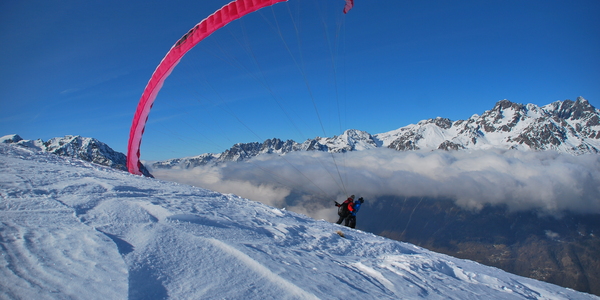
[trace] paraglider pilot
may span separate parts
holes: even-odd
[[[352,211],[351,209],[350,214],[346,219],[346,223],[345,225],[352,228],[355,228],[356,224],[356,214],[359,210],[364,200],[361,196],[358,200],[354,201],[354,202],[352,206]]]
[[[351,195],[350,197],[341,204],[336,201],[334,201],[336,206],[338,207],[338,212],[339,218],[337,222],[335,223],[340,224],[350,215],[350,211],[348,207],[348,206],[353,204],[355,196],[356,195]],[[346,220],[346,225],[345,223],[346,227],[348,223],[348,220]]]
[[[355,229],[356,223],[356,214],[360,208],[361,204],[364,203],[364,199],[361,196],[358,200],[354,201],[355,195],[351,195],[350,197],[341,204],[334,200],[336,206],[339,207],[338,210],[339,220],[335,223],[340,224],[345,220],[344,225]]]

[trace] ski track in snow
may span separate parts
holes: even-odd
[[[261,204],[232,195],[224,195],[203,189],[136,176],[88,163],[0,144],[0,298],[5,299],[343,299],[360,297],[366,299],[599,299],[594,296],[506,273],[501,270],[431,252],[413,245],[391,240]],[[344,230],[345,239],[334,232]]]

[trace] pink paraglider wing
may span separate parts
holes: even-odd
[[[183,56],[197,44],[212,33],[231,22],[259,9],[288,0],[235,0],[224,6],[195,26],[176,42],[163,59],[152,75],[143,93],[139,102],[135,113],[130,131],[127,153],[127,167],[130,173],[138,175],[143,175],[140,170],[141,164],[139,160],[140,156],[140,149],[142,137],[149,114],[155,99],[165,80],[179,62]],[[353,0],[346,0],[346,4],[343,12],[346,13],[353,7]]]
[[[143,93],[139,102],[135,113],[130,131],[127,154],[127,167],[130,173],[138,175],[142,174],[140,170],[140,149],[142,136],[144,132],[146,122],[154,101],[165,80],[169,75],[184,55],[197,44],[212,33],[231,22],[259,9],[288,0],[235,0],[226,5],[196,25],[181,38],[177,42],[169,51],[158,66],[152,75]]]

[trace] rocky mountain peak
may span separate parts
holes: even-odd
[[[13,143],[18,143],[18,142],[23,140],[19,135],[15,134],[10,134],[12,135],[7,135],[1,138],[0,141],[2,143],[12,144]]]
[[[525,105],[517,103],[512,102],[506,99],[499,101],[495,104],[495,105],[492,111],[496,111],[501,112],[510,108],[515,111],[524,111],[525,109]]]
[[[565,119],[574,120],[579,120],[588,117],[596,111],[594,107],[585,99],[580,97],[575,101],[567,100],[563,101],[556,111],[556,115],[561,118]]]
[[[370,134],[364,131],[359,130],[355,129],[351,129],[344,131],[344,133],[340,136],[344,136],[348,138],[349,139],[359,139],[368,136],[370,136]]]
[[[452,126],[453,122],[449,119],[448,118],[436,117],[436,118],[423,121],[419,122],[419,124],[433,124],[443,129],[448,129]]]

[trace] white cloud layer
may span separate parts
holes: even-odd
[[[153,170],[153,174],[159,178],[207,188],[226,193],[232,193],[278,207],[284,207],[319,218],[332,218],[332,200],[342,200],[352,193],[374,202],[381,196],[452,198],[459,206],[477,210],[487,204],[506,204],[512,210],[537,209],[546,213],[555,214],[565,210],[584,213],[600,213],[600,155],[573,156],[549,151],[539,152],[528,152],[509,150],[466,151],[400,152],[388,149],[374,149],[333,155],[321,152],[296,152],[284,156],[266,155],[258,157],[249,162],[228,164],[220,167],[200,167],[190,170]]]

